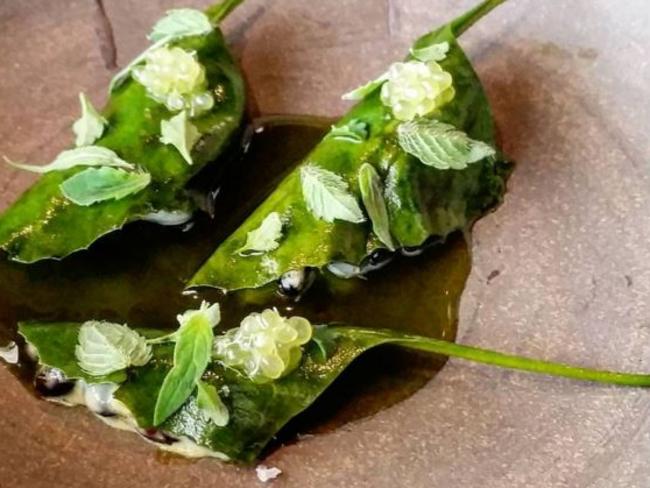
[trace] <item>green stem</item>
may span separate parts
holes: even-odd
[[[469,11],[452,21],[450,25],[453,32],[456,37],[460,36],[485,15],[498,6],[507,0],[486,0]]]
[[[213,25],[217,25],[222,21],[237,7],[244,1],[242,0],[224,0],[217,4],[211,6],[206,9],[205,13],[210,19]]]
[[[505,368],[580,380],[616,385],[643,387],[650,387],[650,374],[622,373],[571,366],[566,364],[552,362],[527,358],[459,344],[447,341],[417,336],[402,335],[396,336],[394,332],[377,330],[364,332],[371,337],[373,341],[385,339],[379,342],[391,343],[405,347],[434,353],[450,357],[454,357],[476,362]]]

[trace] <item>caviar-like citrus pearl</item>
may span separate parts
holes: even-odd
[[[228,331],[223,335],[215,339],[214,350],[216,358],[229,367],[240,369],[255,382],[268,382],[282,377],[297,367],[302,357],[302,346],[310,340],[312,335],[312,327],[308,320],[300,317],[283,318],[276,310],[267,309],[260,313],[254,313],[244,318],[239,327]]]
[[[383,85],[381,91],[381,99],[384,104],[392,109],[393,115],[399,120],[407,121],[419,116],[425,116],[451,100],[455,94],[452,84],[452,76],[447,72],[435,61],[425,63],[418,61],[393,63],[387,74],[387,81]]]
[[[189,110],[190,116],[196,116],[211,109],[214,104],[214,98],[207,88],[207,81],[204,67],[197,60],[195,53],[189,52],[177,47],[162,47],[147,54],[144,64],[133,69],[133,77],[146,88],[149,95],[155,100],[164,104],[171,111]]]

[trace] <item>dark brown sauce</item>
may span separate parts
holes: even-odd
[[[198,214],[190,229],[168,228],[146,223],[136,223],[99,241],[88,251],[77,253],[61,261],[48,261],[30,265],[8,262],[3,255],[0,259],[0,345],[15,339],[17,322],[24,320],[57,321],[109,320],[141,327],[175,329],[177,314],[205,300],[221,302],[224,328],[235,326],[248,313],[273,306],[285,314],[303,315],[315,323],[342,322],[357,326],[398,329],[429,336],[453,340],[456,332],[458,305],[470,267],[470,258],[464,237],[458,234],[416,258],[398,257],[386,267],[369,275],[367,279],[340,280],[330,276],[321,276],[299,303],[278,296],[274,286],[228,294],[205,289],[183,294],[184,285],[218,245],[274,187],[281,177],[315,145],[328,126],[328,121],[301,117],[269,117],[251,125],[244,137],[244,151],[234,151],[224,185],[212,193],[213,218]],[[281,437],[285,439],[296,433],[322,432],[374,413],[411,395],[429,380],[443,364],[442,359],[393,348],[382,348],[368,353],[355,363],[309,411],[294,420]],[[31,372],[26,364],[15,371],[31,387]],[[202,187],[209,186],[210,174],[206,172],[198,178]]]

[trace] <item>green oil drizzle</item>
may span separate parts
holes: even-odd
[[[25,265],[8,262],[4,256],[0,259],[0,345],[16,338],[16,323],[22,320],[46,321],[103,319],[136,326],[175,329],[177,313],[197,306],[203,300],[221,302],[223,319],[221,327],[234,327],[248,313],[275,306],[282,314],[302,315],[315,323],[341,322],[360,327],[392,328],[432,337],[453,340],[456,332],[459,300],[470,268],[470,258],[465,238],[457,234],[416,258],[398,257],[386,267],[369,275],[367,279],[342,280],[322,274],[299,303],[280,297],[274,286],[224,295],[215,289],[183,293],[185,283],[213,251],[272,190],[277,182],[317,143],[329,126],[329,121],[302,117],[268,117],[252,124],[246,131],[241,149],[236,148],[222,163],[223,167],[201,173],[194,181],[198,195],[210,190],[209,206],[213,216],[197,215],[190,228],[165,228],[151,223],[136,223],[104,238],[87,250],[61,260]],[[297,433],[322,432],[374,413],[409,396],[431,379],[444,363],[443,358],[387,347],[372,351],[358,360],[311,409],[293,421],[279,438],[286,439]],[[27,364],[15,369],[18,376],[29,384],[33,373]],[[225,183],[215,190],[213,183],[217,173]]]

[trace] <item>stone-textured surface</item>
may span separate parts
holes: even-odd
[[[650,8],[646,0],[510,1],[462,39],[488,89],[508,153],[519,162],[504,206],[477,226],[474,247],[474,267],[463,302],[460,341],[508,351],[603,367],[650,371],[650,143],[649,32]],[[276,451],[266,462],[284,470],[274,487],[386,487],[645,488],[650,478],[650,399],[646,391],[617,389],[501,371],[453,361],[430,384],[408,400],[376,416]],[[249,0],[224,26],[237,47],[259,112],[338,114],[346,108],[338,94],[371,77],[406,49],[411,38],[470,6],[473,0]],[[99,103],[115,62],[120,66],[143,47],[148,26],[175,0],[105,0],[103,9],[93,0],[1,0],[0,5],[0,108],[0,151],[15,158],[44,162],[71,140],[67,128],[77,112],[76,93],[83,88]],[[33,399],[4,368],[0,368],[0,487],[256,486],[255,471],[204,460],[160,462],[153,449],[131,435],[111,430],[79,410],[61,409]],[[4,206],[30,183],[31,177],[0,167],[0,208]],[[204,5],[202,0],[190,0],[185,4]]]

